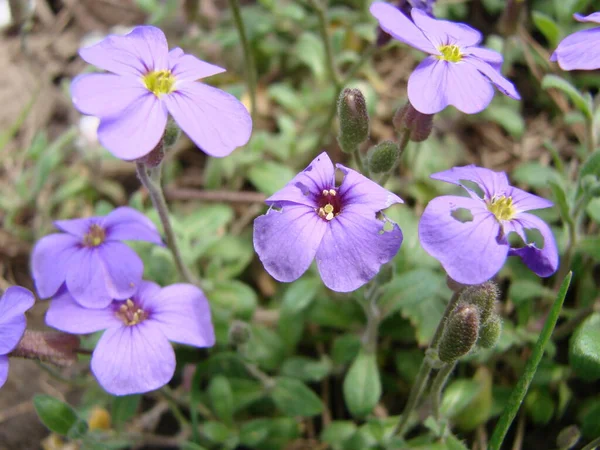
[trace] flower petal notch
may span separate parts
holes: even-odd
[[[159,232],[151,221],[141,213],[129,207],[119,207],[106,216],[79,219],[56,221],[55,226],[64,233],[50,234],[39,240],[33,249],[31,262],[32,272],[38,294],[42,299],[54,296],[63,285],[80,305],[90,308],[104,308],[115,299],[123,300],[131,296],[136,290],[142,279],[143,267],[142,261],[132,249],[121,241],[126,240],[137,240],[146,241],[163,246]]]
[[[390,261],[399,250],[403,237],[400,228],[382,215],[381,211],[396,203],[403,203],[400,198],[357,172],[338,163],[337,167],[345,176],[340,186],[335,186],[335,167],[326,153],[322,153],[282,189],[265,201],[271,207],[266,214],[257,218],[254,223],[254,247],[267,272],[280,282],[292,282],[304,273],[315,259],[324,284],[333,291],[346,292],[356,290],[374,277],[382,265]]]
[[[92,354],[91,369],[99,383],[106,391],[114,395],[128,395],[147,392],[160,388],[169,382],[173,376],[176,364],[175,355],[170,341],[202,348],[214,346],[215,338],[208,301],[200,289],[190,284],[177,284],[162,288],[154,283],[143,281],[133,295],[125,301],[115,300],[102,309],[88,309],[81,306],[68,291],[63,289],[51,301],[46,317],[46,324],[67,333],[88,333],[105,330]]]
[[[410,76],[408,83],[408,99],[416,110],[423,114],[435,114],[450,105],[467,114],[479,113],[488,106],[494,95],[493,85],[505,95],[519,101],[520,97],[513,84],[502,76],[499,70],[503,57],[498,53],[491,50],[479,47],[482,37],[478,31],[464,24],[435,19],[419,8],[412,8],[410,19],[393,5],[376,0],[370,7],[370,12],[379,22],[380,27],[396,39],[430,55],[421,62]]]
[[[27,289],[17,286],[13,286],[6,289],[0,300],[0,387],[2,387],[6,381],[8,376],[9,364],[8,354],[15,349],[21,340],[25,331],[26,325],[26,321],[25,312],[33,306],[35,299],[32,293]]]
[[[550,60],[558,63],[561,69],[568,71],[573,70],[594,70],[600,68],[600,26],[594,28],[578,31],[568,36],[561,41],[551,56]],[[575,13],[574,18],[580,22],[590,22],[600,24],[600,12],[596,12],[587,16],[583,16]]]
[[[109,72],[80,75],[73,80],[71,87],[73,104],[81,113],[99,118],[98,139],[113,155],[124,160],[134,160],[144,157],[158,145],[164,133],[169,114],[197,146],[211,156],[222,157],[248,142],[252,128],[252,120],[244,105],[232,95],[197,80],[224,72],[223,68],[202,61],[178,48],[169,51],[164,33],[154,26],[139,26],[125,36],[110,35],[99,43],[80,50],[80,56],[87,62]]]
[[[419,223],[419,236],[421,244],[428,253],[438,259],[450,277],[461,284],[480,284],[492,278],[502,267],[508,256],[519,256],[528,267],[539,276],[547,277],[556,272],[559,264],[558,252],[554,238],[549,226],[539,218],[527,211],[552,207],[552,202],[510,185],[505,173],[469,165],[434,174],[430,178],[462,186],[470,196],[466,197],[446,195],[435,198],[427,205]],[[517,233],[524,245],[520,247],[512,247],[508,239],[509,233]],[[537,230],[543,240],[542,244],[531,242],[527,230]]]

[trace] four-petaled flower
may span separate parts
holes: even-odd
[[[501,75],[500,70],[503,59],[499,53],[478,46],[482,39],[480,32],[464,24],[434,19],[416,7],[411,10],[412,21],[393,6],[384,2],[374,2],[370,8],[370,12],[379,22],[381,28],[399,40],[431,55],[424,59],[417,67],[411,75],[408,82],[408,97],[413,106],[420,112],[426,114],[436,114],[450,104],[466,114],[478,113],[487,107],[494,95],[493,84],[504,94],[514,99],[521,99],[513,84]]]
[[[8,354],[16,348],[24,334],[26,326],[26,318],[24,313],[33,306],[35,299],[32,293],[26,289],[18,286],[8,287],[0,299],[0,388],[4,385],[8,376],[9,364]]]
[[[400,198],[357,172],[341,165],[336,165],[345,175],[340,187],[335,186],[335,169],[327,154],[322,152],[309,166],[282,189],[267,199],[266,203],[271,207],[266,215],[258,217],[254,223],[254,247],[265,268],[275,279],[285,282],[296,280],[305,272],[316,257],[317,266],[325,285],[334,291],[345,292],[355,290],[366,283],[377,274],[381,265],[390,261],[398,251],[402,242],[402,233],[397,224],[377,218],[381,211],[396,203],[403,202]]]
[[[463,167],[458,167],[431,175],[431,178],[462,186],[468,193],[470,197],[452,196],[441,196],[434,199],[427,205],[419,224],[419,235],[422,246],[430,254],[439,260],[450,277],[463,284],[480,284],[490,279],[502,268],[507,256],[519,256],[530,269],[541,277],[548,277],[556,271],[559,261],[557,247],[549,226],[541,219],[527,211],[552,207],[552,202],[509,185],[506,174],[471,165]],[[537,230],[543,239],[543,245],[539,247],[527,239],[526,230]],[[526,245],[513,249],[507,238],[511,232],[518,234]],[[475,183],[483,193],[482,198],[467,182]]]
[[[564,70],[594,70],[600,68],[600,27],[597,27],[576,32],[568,36],[560,42],[557,48],[550,57],[550,61],[557,61],[560,67]],[[596,12],[587,16],[583,16],[575,13],[574,18],[580,22],[592,22],[600,24],[600,12]]]
[[[232,152],[235,148],[247,144],[251,133],[252,123],[248,110],[233,95],[195,80],[224,72],[223,68],[202,61],[176,47],[169,52],[165,35],[160,29],[150,26],[139,26],[125,36],[112,35],[95,45],[80,50],[79,54],[87,62],[111,73],[84,74],[74,79],[71,88],[74,106],[82,113],[100,118],[98,137],[100,143],[116,156],[125,160],[133,160],[145,156],[156,147],[164,133],[169,114],[198,147],[211,156],[223,157]]]
[[[134,295],[124,301],[113,301],[103,309],[88,309],[81,307],[65,289],[52,299],[46,317],[46,324],[67,333],[84,334],[105,330],[92,353],[91,369],[101,386],[108,392],[115,395],[127,395],[155,390],[168,383],[174,374],[176,363],[174,351],[169,341],[200,347],[214,346],[215,338],[208,301],[200,289],[190,284],[175,284],[161,289],[156,283],[143,281]]]
[[[137,254],[121,240],[140,240],[162,245],[161,237],[153,223],[141,213],[129,207],[120,207],[103,217],[93,217],[78,219],[54,221],[55,226],[64,233],[47,235],[37,242],[32,253],[32,272],[38,294],[43,299],[54,295],[64,283],[71,294],[82,306],[93,308],[104,308],[115,299],[126,299],[134,293],[142,279],[143,263]]]

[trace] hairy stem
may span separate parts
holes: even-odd
[[[450,375],[456,366],[456,362],[447,364],[439,370],[432,384],[431,392],[432,404],[433,415],[437,422],[440,418],[440,410],[442,391]]]
[[[148,191],[154,207],[158,212],[166,237],[168,246],[172,254],[178,271],[182,279],[187,282],[198,285],[198,281],[189,270],[183,261],[170,220],[168,208],[162,189],[160,182],[160,165],[155,180],[151,177],[145,164],[141,162],[136,162],[136,168],[139,179]]]

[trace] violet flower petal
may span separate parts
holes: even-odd
[[[323,282],[329,289],[339,292],[349,292],[357,289],[367,283],[378,273],[381,266],[392,260],[400,248],[403,238],[400,228],[395,223],[391,231],[383,231],[384,222],[376,219],[374,214],[362,215],[355,211],[346,209],[338,216],[329,222],[319,248],[316,255],[317,265]]]
[[[128,395],[147,392],[160,388],[169,382],[173,376],[176,364],[173,348],[157,324],[147,320],[135,326],[126,326],[106,330],[100,339],[93,353],[91,361],[91,369],[100,385],[108,392],[114,395]]]
[[[107,290],[112,299],[126,299],[132,296],[137,291],[138,287],[142,280],[143,270],[143,262],[134,250],[122,242],[108,241],[98,247],[98,254],[104,265]]]
[[[32,307],[35,301],[33,294],[28,290],[19,286],[11,286],[5,292],[0,299],[0,355],[5,355],[11,352],[17,346],[23,335],[26,327],[26,322],[25,311]]]
[[[544,244],[542,249],[537,248],[533,243],[524,245],[524,247],[510,250],[509,256],[519,256],[527,266],[540,277],[549,277],[555,273],[559,264],[559,258],[557,246],[552,232],[549,226],[541,219],[533,214],[524,213],[519,215],[511,221],[515,228],[518,224],[523,230],[519,234],[524,238],[524,229],[536,229],[540,232],[544,240]]]
[[[98,131],[99,142],[118,158],[126,160],[134,160],[146,155],[156,147],[163,135],[167,122],[168,114],[164,104],[149,90],[145,95],[138,98],[119,114],[108,118],[102,118]],[[162,96],[168,99],[172,94]]]
[[[431,54],[440,55],[438,50],[415,24],[405,15],[392,5],[384,2],[376,1],[370,6],[369,11],[379,22],[380,27],[396,39],[422,51]]]
[[[594,28],[576,32],[568,36],[560,42],[557,48],[549,59],[552,61],[557,61],[562,70],[594,70],[600,68],[600,28]]]
[[[492,213],[487,210],[481,201],[466,197],[448,196],[442,196],[433,199],[427,206],[422,215],[419,225],[419,236],[422,247],[432,256],[438,259],[450,277],[461,284],[480,284],[490,279],[499,271],[507,257],[509,247],[506,242],[497,239],[500,234],[500,225]],[[462,222],[451,215],[453,211],[464,208],[471,211],[472,221]]]
[[[198,82],[181,84],[176,91],[168,95],[163,96],[164,102],[169,112],[180,127],[200,149],[211,156],[222,157],[229,155],[235,149],[246,144],[250,137],[252,129],[252,120],[245,106],[234,96],[217,88]]]
[[[411,11],[411,15],[416,25],[430,41],[436,49],[445,45],[452,45],[456,44],[460,47],[465,47],[474,46],[480,43],[482,39],[481,33],[473,28],[465,24],[436,19],[431,17],[424,11],[414,7]]]
[[[416,110],[424,114],[434,114],[439,112],[449,105],[446,97],[447,89],[447,62],[431,56],[424,59],[415,69],[410,76],[408,82],[408,95],[410,102]]]
[[[122,326],[123,322],[116,316],[115,312],[114,305],[110,305],[104,308],[98,309],[94,309],[86,308],[77,303],[70,293],[66,289],[62,289],[51,301],[45,317],[46,324],[49,326],[64,332],[75,334],[85,334]]]
[[[281,211],[270,209],[266,214],[255,219],[253,240],[255,250],[268,273],[278,281],[288,282],[296,280],[308,269],[316,254],[328,224],[325,220],[319,217],[313,208],[302,205],[285,204]]]
[[[161,287],[156,283],[152,281],[142,280],[138,285],[138,289],[134,296],[136,298],[142,303],[145,301],[143,299],[151,297],[159,293]]]
[[[512,198],[512,206],[519,212],[548,208],[554,206],[553,202],[515,187],[511,186],[504,195]]]
[[[600,10],[599,12],[595,12],[590,14],[586,16],[582,15],[583,14],[575,13],[573,16],[577,21],[582,22],[592,22],[600,24]]]
[[[203,292],[198,288],[190,284],[174,284],[161,289],[152,295],[139,295],[142,308],[150,314],[147,321],[157,323],[168,340],[198,347],[209,347],[215,344],[215,336],[211,318],[210,306]]]
[[[143,84],[141,79],[110,74],[103,73],[101,74],[96,73],[92,74],[85,74],[77,76],[71,83],[71,94],[73,103],[77,110],[83,114],[99,117],[108,117],[119,113],[135,102],[141,97],[148,94],[148,90]]]
[[[489,80],[481,74],[477,67],[466,62],[460,63],[446,63],[446,89],[445,93],[448,104],[467,114],[474,114],[483,111],[490,103],[494,95],[494,90]],[[492,67],[486,64],[490,71],[497,73]]]
[[[385,209],[396,203],[404,203],[401,198],[356,171],[339,164],[335,166],[340,169],[345,175],[343,180],[340,186],[338,195],[342,196],[344,204],[348,207],[359,209],[363,211],[371,211],[375,213]]]
[[[285,187],[266,199],[267,204],[272,205],[278,202],[286,201],[304,205],[311,207],[316,208],[317,204],[316,200],[321,194],[324,189],[330,189],[335,187],[335,172],[333,164],[326,152],[322,152],[301,172],[294,177]]]
[[[34,280],[37,292],[40,298],[48,298],[56,293],[65,281],[70,264],[70,258],[79,251],[80,239],[66,234],[51,234],[37,241],[32,252],[31,264],[33,280]]]
[[[169,53],[169,68],[177,81],[177,83],[189,81],[194,81],[224,72],[227,70],[220,67],[203,61],[190,54],[185,54],[181,48],[174,48]]]
[[[487,77],[501,93],[515,100],[520,100],[521,98],[514,85],[510,81],[503,77],[500,72],[485,61],[478,58],[467,57],[463,59],[465,63],[473,65],[479,72]]]
[[[119,207],[114,210],[104,218],[102,225],[106,233],[106,241],[112,241],[135,240],[145,241],[160,245],[164,245],[161,237],[154,223],[143,214],[135,209],[128,207]]]
[[[104,70],[120,75],[129,75],[142,76],[151,71],[168,69],[168,45],[164,33],[158,28],[151,26],[139,26],[125,36],[111,35],[94,45],[79,50],[79,54],[86,62]]]
[[[70,258],[68,267],[66,273],[66,287],[76,301],[82,306],[95,309],[106,308],[114,299],[108,291],[104,263],[99,255],[98,248],[91,248],[83,247]]]
[[[0,388],[4,385],[8,377],[9,365],[9,361],[8,357],[4,355],[0,355]]]
[[[475,192],[462,182],[465,181],[470,181],[478,185],[482,190],[486,198],[490,199],[497,195],[503,194],[509,190],[509,183],[505,172],[495,172],[489,169],[478,167],[474,165],[468,165],[466,166],[454,167],[448,170],[431,174],[430,178],[450,183],[461,186],[470,193],[473,198],[479,198]]]
[[[53,222],[54,226],[60,230],[73,236],[83,240],[85,236],[89,231],[90,227],[95,224],[101,225],[103,218],[101,217],[89,217],[85,218],[80,218],[64,220],[57,220]]]
[[[500,71],[503,63],[503,58],[502,54],[493,50],[481,47],[468,47],[470,48],[464,49],[464,53],[467,55],[478,58],[484,61],[494,68],[495,70]]]

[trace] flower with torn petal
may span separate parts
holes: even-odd
[[[527,211],[552,207],[552,202],[509,185],[506,174],[471,165],[433,174],[431,178],[458,185],[466,190],[470,197],[452,196],[442,196],[435,198],[427,205],[419,224],[419,235],[422,246],[431,255],[440,261],[445,270],[452,279],[463,284],[480,284],[492,278],[502,267],[508,256],[519,256],[532,271],[542,277],[548,277],[557,270],[559,259],[555,240],[549,226],[543,220]],[[537,230],[544,241],[540,246],[530,241],[525,230]],[[523,247],[511,247],[507,237],[514,231],[524,242]],[[470,183],[474,183],[482,192],[481,196]]]
[[[339,164],[335,166],[343,172],[344,178],[340,186],[335,186],[335,169],[327,154],[322,153],[312,161],[310,165],[283,188],[265,201],[271,207],[266,214],[257,218],[254,223],[254,247],[267,272],[279,281],[288,282],[296,280],[307,270],[314,258],[325,285],[334,291],[347,292],[357,289],[374,277],[382,265],[390,261],[399,250],[403,236],[398,225],[386,219],[380,211],[396,203],[403,203],[400,198],[357,172]]]
[[[124,301],[113,301],[103,309],[87,309],[78,304],[66,289],[62,289],[52,300],[46,315],[46,323],[53,328],[73,334],[85,334],[105,330],[92,354],[91,369],[101,386],[108,392],[115,395],[127,395],[151,391],[162,387],[172,379],[176,365],[175,354],[169,341],[203,348],[214,346],[215,338],[208,301],[200,289],[190,284],[176,284],[161,288],[155,283],[143,281],[134,295]]]
[[[564,70],[594,70],[600,68],[600,27],[597,27],[576,32],[568,36],[560,42],[557,48],[551,56],[549,60],[558,62],[559,66]],[[596,12],[587,16],[583,16],[575,13],[574,18],[580,22],[592,22],[600,24],[600,12]]]
[[[478,46],[482,39],[481,33],[464,24],[434,19],[418,8],[411,9],[412,21],[395,7],[387,3],[377,1],[371,5],[370,12],[379,22],[381,28],[398,40],[429,54],[417,67],[411,75],[408,82],[408,97],[412,105],[422,114],[436,114],[450,104],[463,112],[469,114],[477,113],[486,108],[493,98],[495,86],[504,94],[514,99],[521,99],[512,83],[503,77],[500,72],[503,59],[499,53]]]
[[[125,36],[112,35],[95,45],[80,49],[79,54],[87,62],[109,72],[79,75],[72,83],[71,90],[74,105],[82,113],[100,118],[98,137],[101,144],[117,157],[126,160],[138,159],[146,155],[156,147],[164,133],[169,114],[197,146],[211,156],[223,157],[232,152],[235,148],[247,144],[251,133],[252,123],[248,110],[234,96],[196,80],[224,72],[223,68],[204,62],[176,48],[169,51],[164,33],[154,26],[139,26]]]
[[[9,364],[8,354],[16,348],[22,338],[26,328],[26,318],[24,313],[33,306],[35,299],[32,293],[26,289],[18,286],[8,287],[0,299],[0,387],[2,387],[6,381],[8,376]]]
[[[142,279],[143,263],[137,254],[121,240],[141,240],[163,245],[160,235],[152,222],[140,212],[128,207],[119,207],[106,216],[54,221],[55,226],[64,233],[47,235],[37,242],[32,253],[32,272],[38,294],[42,298],[52,297],[64,283],[75,300],[83,306],[90,308],[104,308],[114,299],[126,299],[134,293]]]

